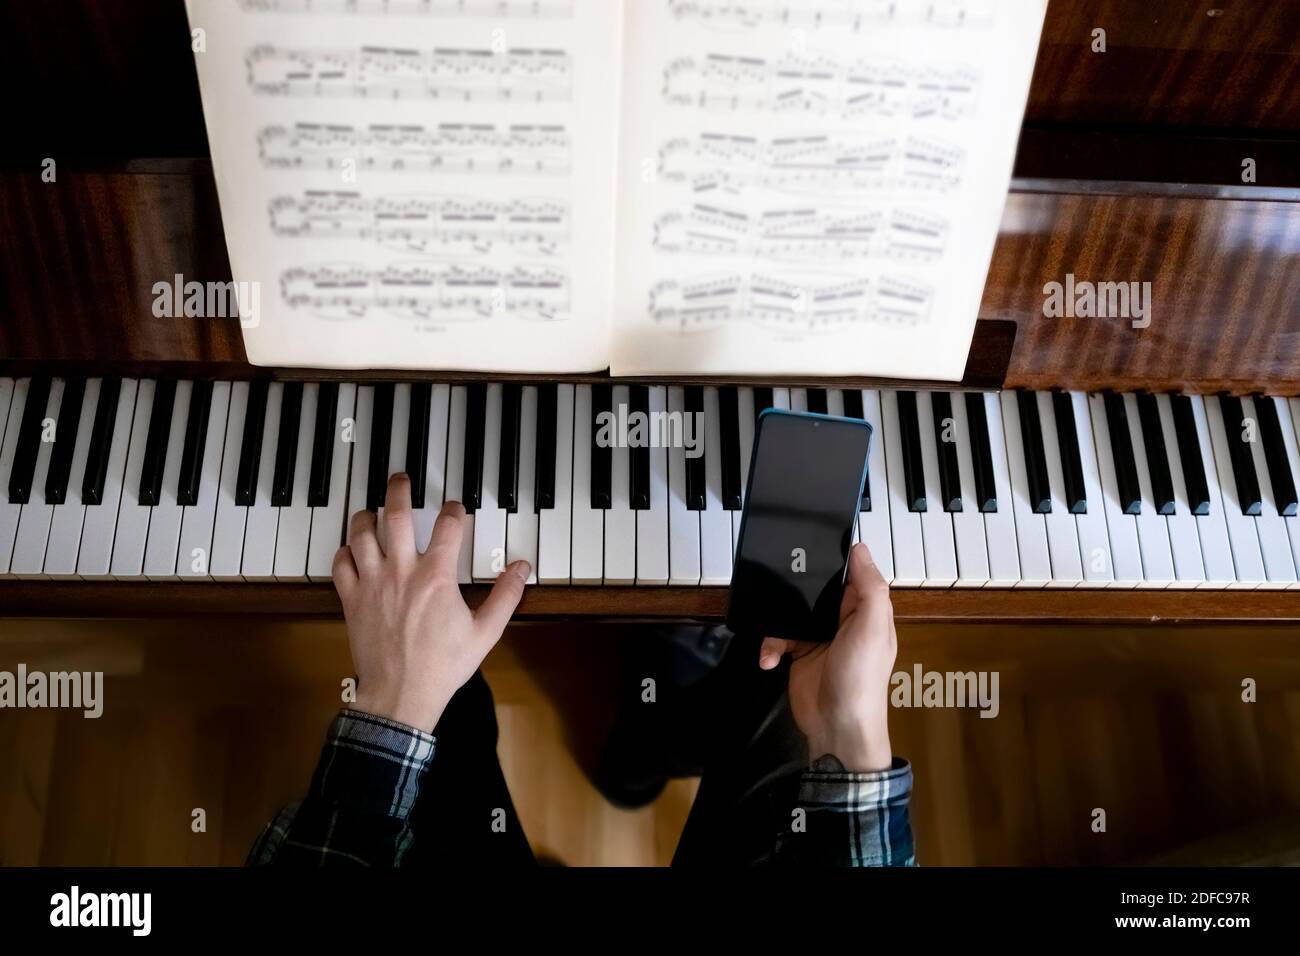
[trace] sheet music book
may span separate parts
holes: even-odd
[[[259,309],[243,323],[248,358],[259,365],[558,373],[609,370],[616,375],[729,374],[844,374],[957,380],[963,372],[1009,181],[1047,0],[186,0],[192,30],[203,30],[195,55],[234,280],[259,283]]]

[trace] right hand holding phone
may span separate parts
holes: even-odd
[[[851,549],[837,632],[831,643],[817,644],[766,637],[761,645],[759,666],[766,671],[776,667],[785,653],[793,655],[789,678],[789,698],[795,722],[808,739],[811,758],[833,753],[849,771],[861,772],[887,770],[893,763],[887,727],[889,683],[896,656],[897,640],[888,585],[875,564],[866,545],[859,543]]]

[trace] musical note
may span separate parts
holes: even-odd
[[[328,319],[398,318],[426,322],[475,322],[500,317],[551,322],[570,318],[570,286],[567,274],[552,267],[507,267],[451,264],[433,265],[392,265],[374,270],[353,265],[328,265],[292,268],[281,274],[281,294],[286,305]]]
[[[519,103],[566,102],[572,98],[570,56],[561,49],[510,49],[498,54],[490,49],[440,48],[428,51],[368,46],[355,50],[284,49],[262,44],[249,51],[246,60],[250,87],[259,94],[314,97],[380,97],[390,99],[429,99],[438,101]]]
[[[257,13],[351,14],[366,15],[421,15],[439,17],[484,17],[548,19],[555,18],[571,18],[573,14],[572,0],[238,0],[244,12]]]
[[[988,28],[994,19],[994,0],[667,0],[670,11],[677,19],[696,21],[715,29],[749,29],[766,24],[800,28],[848,30],[857,33],[892,25],[914,25],[947,28]]]
[[[551,200],[496,200],[414,195],[393,195],[367,199],[357,192],[307,191],[301,197],[287,196],[272,199],[269,209],[272,232],[279,236],[300,238],[365,239],[395,250],[441,256],[489,256],[500,246],[524,255],[556,256],[570,241],[570,215],[567,203]]]
[[[570,138],[564,126],[541,125],[443,124],[431,129],[421,126],[375,124],[362,129],[349,125],[298,123],[292,127],[270,126],[259,131],[258,139],[261,161],[268,167],[286,169],[343,169],[350,160],[358,170],[373,169],[394,172],[438,172],[561,175],[570,172]]]

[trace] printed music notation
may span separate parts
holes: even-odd
[[[413,98],[457,102],[568,102],[572,96],[570,56],[561,49],[511,49],[498,53],[491,49],[440,48],[427,50],[375,47],[346,50],[284,49],[261,44],[247,54],[248,80],[253,91],[260,94],[317,97],[379,97],[393,99]]]
[[[766,24],[811,29],[827,28],[846,29],[856,33],[893,24],[921,25],[948,28],[986,28],[993,22],[995,0],[666,0],[670,10],[679,20],[692,20],[716,28],[751,28]]]
[[[755,215],[715,204],[697,203],[687,213],[671,212],[660,216],[655,223],[654,247],[663,252],[745,257],[789,261],[859,260],[877,258],[896,260],[931,261],[944,255],[950,224],[940,216],[898,208],[888,210],[814,206],[765,210]]]
[[[867,61],[844,65],[819,57],[789,57],[770,61],[755,57],[711,54],[703,59],[683,58],[670,63],[665,70],[664,94],[666,103],[717,111],[760,110],[783,114],[804,113],[851,119],[864,116],[907,116],[916,121],[932,118],[958,119],[974,112],[980,83],[978,73],[966,67],[943,69],[932,67],[917,68]]]
[[[528,320],[561,321],[570,318],[570,284],[568,274],[552,267],[514,267],[472,266],[453,264],[433,266],[422,265],[391,265],[377,270],[344,264],[288,269],[281,276],[281,294],[288,307],[308,311],[322,318],[339,319],[389,317],[434,322],[475,322],[501,315]]]
[[[915,325],[928,319],[934,292],[920,282],[894,277],[882,277],[878,282],[864,277],[808,276],[782,276],[757,272],[713,276],[692,280],[664,280],[651,287],[650,315],[658,324],[677,324],[679,331],[706,329],[733,322],[750,322],[787,332],[816,333],[869,322]]]
[[[301,196],[275,197],[269,208],[272,232],[279,236],[299,238],[364,239],[400,251],[443,256],[465,255],[486,256],[503,247],[524,255],[554,256],[570,242],[570,213],[567,203],[551,200],[495,200],[415,195],[395,195],[366,199],[358,192],[334,191],[307,191]]]
[[[356,14],[365,15],[423,15],[439,17],[557,18],[571,18],[573,14],[572,0],[238,0],[243,11],[254,13]]]
[[[815,134],[771,137],[707,133],[692,138],[671,140],[660,148],[658,175],[664,182],[688,184],[696,194],[720,190],[734,192],[757,186],[790,192],[844,195],[869,191],[895,191],[922,194],[951,190],[961,182],[965,157],[963,149],[930,138],[910,137],[903,140],[858,133]]]
[[[393,172],[535,174],[562,175],[570,171],[570,137],[564,126],[542,125],[442,124],[436,127],[378,124],[360,128],[349,125],[298,123],[292,127],[272,126],[259,130],[258,140],[261,162],[268,167],[286,169],[345,169],[350,161],[357,170],[373,169]]]

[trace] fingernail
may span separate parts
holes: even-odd
[[[521,581],[526,583],[531,573],[531,565],[525,560],[518,560],[510,565],[508,569],[519,577]]]

